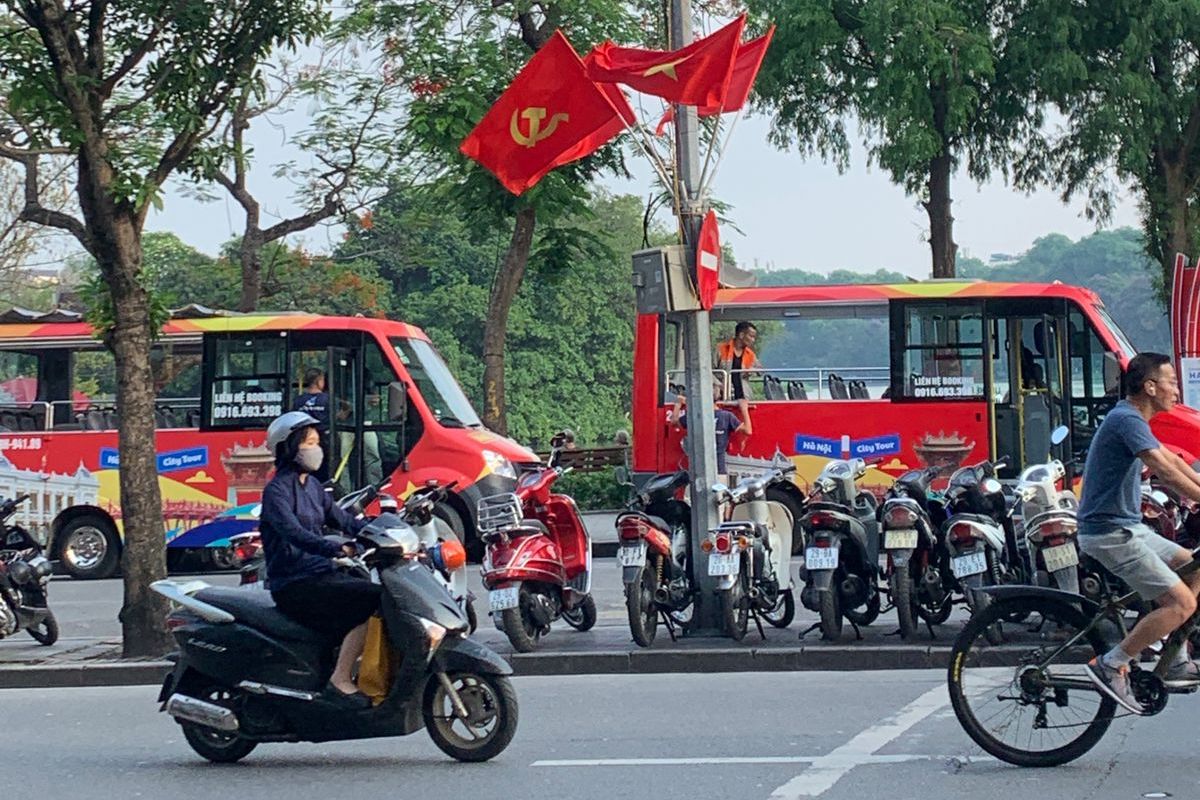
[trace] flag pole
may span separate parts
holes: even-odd
[[[719,169],[735,128],[742,115],[742,109],[739,108],[733,119],[723,142],[718,152],[718,156],[711,175],[708,174],[706,161],[705,169],[701,177],[701,192],[705,194],[709,191],[710,185],[716,174]],[[710,155],[713,149],[710,148]]]

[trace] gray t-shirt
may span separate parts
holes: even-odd
[[[1141,522],[1141,472],[1143,464],[1136,454],[1161,447],[1140,412],[1126,400],[1121,400],[1105,417],[1091,442],[1084,470],[1082,495],[1078,516],[1080,534],[1103,534],[1116,528],[1132,526]]]
[[[740,426],[741,422],[737,416],[725,409],[716,409],[714,413],[717,468],[718,475],[727,473],[726,462],[726,453],[731,435]],[[686,411],[680,415],[679,422],[682,428],[687,429]]]

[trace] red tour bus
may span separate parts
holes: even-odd
[[[869,470],[865,485],[880,491],[905,470],[926,465],[955,466],[1008,455],[1013,465],[1001,475],[1012,478],[1025,466],[1054,456],[1065,461],[1083,455],[1100,420],[1118,397],[1121,371],[1136,352],[1092,290],[1061,284],[1033,284],[935,280],[894,285],[763,287],[720,291],[712,313],[714,343],[731,337],[736,323],[747,319],[757,326],[760,372],[742,374],[749,393],[753,435],[734,439],[729,449],[729,471],[748,470],[780,457],[797,464],[797,482],[805,486],[831,457],[883,458]],[[684,459],[680,431],[670,420],[675,392],[683,383],[682,335],[670,314],[638,317],[634,363],[634,469],[640,476],[678,469]],[[1193,464],[1200,456],[1200,412],[1179,406],[1151,423],[1157,438]],[[730,398],[731,374],[715,369],[714,380],[724,398]],[[1050,445],[1051,430],[1066,424],[1071,434],[1061,446]]]
[[[387,320],[303,314],[238,314],[193,307],[175,313],[152,348],[157,456],[169,561],[198,551],[220,565],[230,536],[256,528],[260,494],[273,469],[273,458],[264,445],[266,425],[300,396],[306,371],[324,372],[328,426],[325,441],[330,476],[342,492],[391,477],[391,491],[402,497],[427,481],[458,482],[449,503],[437,512],[470,543],[475,537],[475,508],[480,497],[514,489],[517,470],[538,460],[529,450],[484,429],[475,411],[425,334],[415,326]],[[35,314],[14,310],[0,316],[0,497],[31,493],[16,519],[41,534],[68,574],[83,578],[106,577],[117,569],[121,542],[115,369],[111,357],[78,315],[66,311]],[[390,418],[387,399],[405,391],[408,411],[402,420]]]

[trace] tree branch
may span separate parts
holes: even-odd
[[[144,40],[135,48],[128,53],[113,73],[103,80],[99,87],[98,91],[101,97],[106,98],[110,97],[120,81],[130,74],[153,48],[163,27],[163,22],[159,19]]]
[[[37,154],[19,150],[0,144],[0,156],[21,163],[25,170],[24,191],[25,204],[19,216],[21,221],[34,223],[64,230],[73,235],[88,252],[94,254],[93,241],[84,224],[72,215],[45,207],[41,204],[39,188],[39,158]]]

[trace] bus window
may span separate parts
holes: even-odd
[[[673,404],[676,395],[684,393],[683,352],[682,331],[678,322],[660,317],[660,363],[662,367],[660,390],[660,404]]]
[[[265,429],[272,419],[282,413],[287,386],[286,363],[286,338],[276,332],[265,334],[242,334],[205,337],[208,350],[203,426],[207,428]]]
[[[0,428],[6,431],[45,430],[47,426],[47,406],[43,401],[46,387],[38,379],[44,372],[41,355],[14,351],[0,352]]]
[[[897,305],[903,335],[897,364],[901,378],[898,382],[903,397],[914,399],[982,399],[984,394],[982,307],[975,304],[906,303]]]
[[[151,366],[154,384],[156,426],[160,428],[199,427],[201,383],[201,352],[198,344],[178,344],[167,341],[155,345],[151,352]]]
[[[429,342],[418,339],[392,338],[391,342],[401,362],[406,367],[422,398],[436,420],[445,427],[481,427],[482,423],[448,368]]]
[[[1106,380],[1105,358],[1107,350],[1092,326],[1080,311],[1072,309],[1069,315],[1069,333],[1068,340],[1071,382],[1072,445],[1076,455],[1082,454],[1087,448],[1101,420],[1116,402],[1118,393],[1111,381]],[[1122,333],[1117,340],[1123,342],[1124,338]]]

